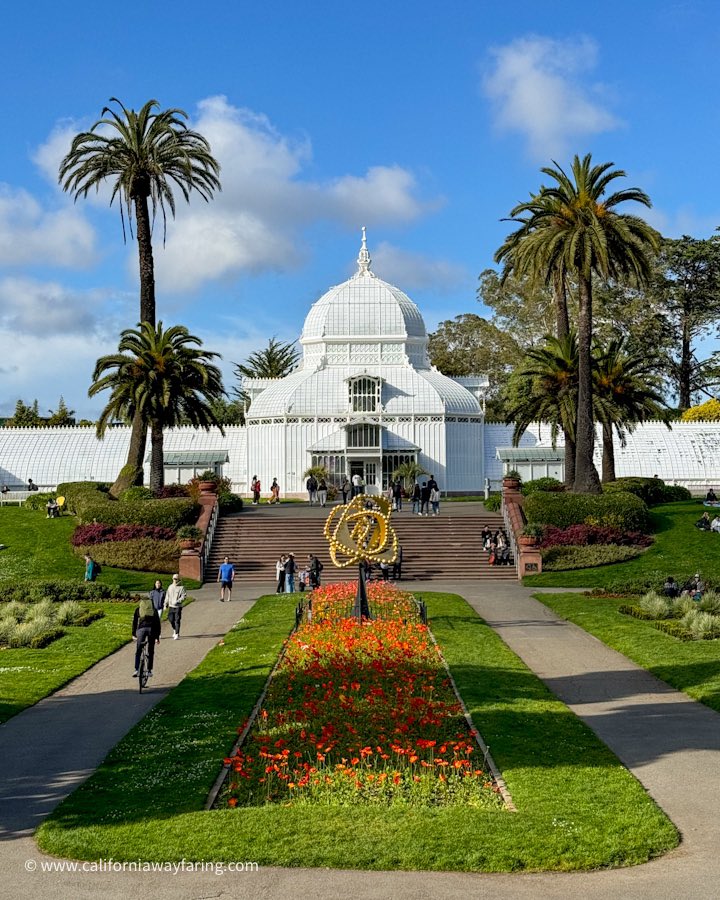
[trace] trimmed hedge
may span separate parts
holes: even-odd
[[[548,571],[564,571],[594,567],[621,562],[637,557],[642,552],[639,548],[612,544],[586,546],[556,546],[542,552],[543,570]]]
[[[554,478],[548,477],[544,477],[522,483],[521,492],[524,496],[528,496],[538,491],[553,492],[565,492],[565,487],[564,483]]]
[[[177,531],[183,524],[195,524],[200,512],[200,506],[190,499],[176,499],[137,501],[129,502],[106,500],[79,501],[76,513],[81,523],[99,522],[110,525],[122,525],[126,524],[159,526]]]
[[[62,483],[57,486],[56,496],[65,496],[65,505],[69,512],[76,515],[78,503],[87,502],[93,500],[98,500],[104,497],[109,500],[107,493],[110,486],[108,483],[82,481],[78,482]]]
[[[148,487],[137,485],[139,486],[133,486],[123,491],[120,497],[120,501],[127,502],[138,501],[155,499],[155,493]]]
[[[224,515],[241,511],[243,507],[243,499],[239,496],[230,492],[222,492],[218,494],[219,514]]]
[[[41,493],[34,493],[25,500],[24,506],[26,509],[37,510],[41,509],[45,511],[49,500],[55,498],[56,494],[49,492],[45,492]]]
[[[541,550],[555,546],[579,546],[615,544],[619,545],[645,547],[649,546],[654,542],[652,537],[639,531],[623,531],[617,528],[582,524],[578,524],[563,529],[548,525],[544,527],[540,544]]]
[[[71,542],[72,546],[87,546],[111,542],[117,542],[145,538],[163,541],[174,541],[176,537],[175,532],[170,529],[157,526],[131,525],[110,526],[99,523],[84,525],[79,525],[72,534]]]
[[[603,491],[607,493],[624,492],[631,493],[638,497],[649,506],[692,499],[689,490],[683,487],[667,485],[661,478],[624,477],[603,485]]]
[[[74,551],[81,555],[90,554],[94,560],[104,566],[109,566],[131,570],[171,574],[177,572],[180,550],[178,543],[174,540],[157,540],[148,537],[136,539],[108,542],[76,547]]]
[[[131,595],[129,591],[113,586],[97,582],[88,582],[58,581],[49,580],[33,582],[31,585],[19,584],[15,581],[0,583],[0,602],[10,602],[14,601],[29,602],[39,602],[48,598],[54,602],[75,601],[92,601],[129,602],[134,600],[135,595]]]
[[[647,505],[638,497],[630,493],[620,491],[604,494],[555,493],[538,491],[526,498],[523,505],[527,521],[564,528],[574,525],[583,524],[618,528],[624,531],[636,531],[647,532],[649,528],[649,517]]]

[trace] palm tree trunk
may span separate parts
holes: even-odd
[[[158,491],[162,489],[164,485],[163,435],[163,427],[154,421],[151,426],[151,455],[150,488],[154,491]]]
[[[601,493],[601,484],[593,462],[593,454],[595,437],[593,416],[591,343],[592,339],[592,290],[590,278],[581,277],[579,281],[580,298],[578,321],[578,393],[576,431],[576,455],[574,491],[581,493]]]
[[[556,337],[561,340],[568,335],[570,329],[567,302],[566,282],[563,274],[556,274],[554,278],[553,291],[555,309],[556,325]]]
[[[568,490],[572,490],[575,479],[575,466],[576,446],[574,441],[566,431],[565,436],[565,484]]]
[[[151,225],[148,204],[146,196],[135,196],[134,200],[135,204],[136,225],[139,260],[140,297],[140,320],[149,322],[153,327],[156,323],[156,315],[154,265]]]
[[[128,488],[135,485],[143,485],[143,466],[146,446],[147,428],[140,415],[136,414],[133,420],[127,462],[120,472],[116,480],[109,490],[110,495],[117,498]]]
[[[603,425],[603,446],[602,469],[602,484],[616,481],[615,468],[613,427],[612,423],[605,422]]]

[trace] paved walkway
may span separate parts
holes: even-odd
[[[251,605],[238,589],[233,604],[218,604],[215,586],[206,586],[185,613],[182,641],[162,643],[154,691],[141,697],[131,689],[131,647],[122,649],[58,693],[0,727],[0,751],[6,780],[0,788],[0,869],[3,873],[0,896],[19,900],[52,894],[56,898],[124,897],[138,893],[155,898],[291,898],[304,895],[335,900],[445,898],[568,898],[582,895],[585,900],[616,897],[642,900],[702,900],[720,897],[720,716],[663,684],[575,626],[559,619],[518,584],[499,582],[476,589],[468,582],[413,584],[415,590],[444,590],[460,592],[529,666],[615,751],[682,831],[683,845],[661,859],[640,867],[573,874],[477,875],[449,873],[378,873],[320,870],[264,869],[256,873],[114,874],[25,872],[25,861],[46,862],[29,834],[49,811],[95,768],[124,733],[188,671],[194,667],[219,638]],[[42,768],[35,768],[39,750],[43,752]]]

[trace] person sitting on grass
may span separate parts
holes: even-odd
[[[717,502],[717,498],[713,488],[710,488],[706,495],[706,502],[710,502],[714,503]]]
[[[695,527],[701,530],[706,531],[711,531],[711,522],[708,511],[705,511],[700,519],[695,523]]]
[[[668,577],[663,587],[663,592],[666,597],[671,598],[676,598],[679,594],[679,588],[677,583],[672,576],[668,576]]]
[[[716,515],[714,519],[712,520],[710,528],[711,528],[711,531],[720,532],[720,515]]]
[[[161,626],[159,617],[152,600],[148,597],[144,597],[140,601],[134,612],[132,627],[132,636],[137,642],[135,657],[135,670],[132,677],[138,677],[138,672],[143,642],[148,641],[148,677],[152,677],[155,645],[159,643]]]

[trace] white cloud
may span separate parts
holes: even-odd
[[[401,286],[405,290],[427,290],[437,293],[448,292],[470,283],[472,279],[465,267],[447,260],[428,257],[421,254],[405,251],[386,242],[381,242],[372,253],[372,268],[382,279]]]
[[[28,192],[0,184],[0,265],[13,266],[47,264],[74,267],[85,266],[93,260],[95,252],[95,236],[93,230],[79,212],[67,206],[54,210],[43,209],[36,199]]]
[[[193,290],[208,279],[233,278],[241,273],[291,269],[306,256],[301,234],[304,227],[318,220],[358,228],[364,224],[399,224],[413,221],[438,204],[419,200],[414,175],[399,166],[373,166],[363,175],[346,175],[323,181],[303,180],[303,167],[311,160],[311,147],[308,139],[292,140],[276,131],[265,116],[232,106],[223,96],[203,100],[193,127],[206,136],[221,167],[222,191],[207,205],[196,194],[188,207],[179,204],[176,220],[168,223],[167,246],[156,251],[156,267],[165,289],[177,291]]]
[[[620,121],[602,105],[602,87],[596,84],[587,86],[582,84],[582,75],[595,67],[597,59],[597,44],[587,37],[564,40],[555,40],[538,36],[531,36],[517,39],[492,51],[493,67],[483,80],[484,93],[493,103],[496,127],[501,131],[520,132],[527,140],[530,152],[536,158],[546,160],[563,156],[572,140],[618,128]]]
[[[55,282],[45,282],[23,276],[0,278],[0,329],[10,336],[2,340],[3,352],[3,364],[7,363],[10,345],[22,336],[33,336],[42,338],[59,335],[71,335],[84,336],[88,341],[97,337],[113,336],[113,340],[117,343],[118,306],[124,306],[127,300],[100,289],[85,291],[73,290]],[[42,344],[38,344],[32,356],[36,359],[44,354]]]
[[[685,235],[704,239],[713,236],[720,223],[720,214],[700,213],[691,206],[684,206],[672,211],[668,211],[656,208],[648,209],[639,206],[636,213],[641,216],[664,236],[671,238],[678,238]]]

